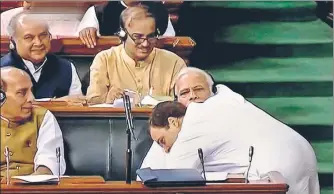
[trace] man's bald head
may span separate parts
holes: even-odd
[[[15,84],[16,82],[25,81],[31,82],[31,80],[28,74],[24,71],[20,69],[13,67],[2,67],[1,70],[1,89],[6,92],[8,86]]]
[[[24,71],[15,67],[2,67],[1,70],[1,89],[5,92],[6,92],[8,87],[12,85],[14,85],[18,82],[23,81],[27,82],[31,82],[31,80],[28,74]]]
[[[1,115],[11,121],[17,122],[18,121],[22,121],[30,117],[32,112],[32,101],[34,100],[34,96],[32,92],[32,83],[30,78],[28,74],[24,71],[20,69],[13,67],[2,67],[1,70],[1,87],[6,94],[6,102],[2,105],[1,110]]]
[[[12,17],[10,21],[7,29],[9,36],[15,38],[16,32],[21,27],[25,25],[38,24],[45,27],[45,29],[49,30],[49,27],[47,22],[45,19],[41,18],[41,15],[34,14],[30,11],[25,11],[23,12],[18,14]]]

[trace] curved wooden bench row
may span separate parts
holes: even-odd
[[[97,46],[94,48],[88,48],[84,45],[82,43],[80,39],[76,37],[61,37],[59,36],[52,40],[52,45],[51,52],[61,55],[70,56],[94,56],[101,51],[108,49],[113,46],[117,46],[117,45],[121,44],[121,40],[116,36],[110,36],[100,37],[97,41]],[[189,37],[163,37],[158,41],[157,47],[169,50],[175,53],[184,59],[188,62],[188,58],[196,44],[194,40]],[[9,37],[5,36],[1,36],[1,47],[0,51],[1,55],[3,55],[9,52]]]

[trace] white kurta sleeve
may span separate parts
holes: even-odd
[[[49,111],[47,111],[42,122],[39,132],[37,140],[37,151],[34,160],[34,171],[36,171],[37,167],[41,165],[48,167],[54,175],[58,175],[58,167],[56,153],[56,147],[60,147],[61,154],[60,161],[60,174],[62,175],[65,173],[66,167],[64,156],[64,147],[62,133],[59,126],[57,121],[53,114]]]
[[[96,15],[95,8],[94,6],[91,6],[86,12],[83,17],[77,29],[76,35],[79,36],[79,32],[84,29],[88,27],[92,27],[97,29],[97,31],[99,31],[99,23]],[[98,34],[100,33],[96,33]]]
[[[159,169],[164,169],[166,168],[165,164],[165,160],[166,154],[162,148],[158,143],[154,142],[153,143],[150,149],[145,157],[141,166],[140,169],[144,168]],[[137,180],[140,181],[140,179],[137,175]]]
[[[212,138],[212,135],[205,134],[205,127],[201,131],[197,131],[187,130],[182,132],[179,136],[177,140],[174,144],[170,151],[170,153],[166,155],[166,168],[169,169],[192,168],[200,169],[200,160],[198,154],[198,150],[200,147],[203,151],[203,156],[204,158],[208,155],[213,152],[213,149],[215,145],[214,138]]]
[[[1,19],[1,35],[5,36],[9,36],[8,30],[7,29],[11,19],[16,15],[19,14],[24,11],[23,8],[24,7],[17,7],[19,8],[14,8],[1,13],[0,17]]]
[[[166,31],[163,35],[164,36],[175,36],[175,30],[174,29],[171,21],[169,17],[168,22],[168,23]]]
[[[72,74],[72,80],[69,92],[69,96],[78,95],[82,95],[82,93],[81,86],[82,88],[81,82],[77,73],[77,72],[75,67],[72,62],[71,64]]]

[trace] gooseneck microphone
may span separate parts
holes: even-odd
[[[131,130],[130,131],[135,141],[136,140],[138,139],[135,137],[134,130],[133,119],[132,115],[131,104],[129,95],[128,95],[124,93],[123,94],[123,100],[124,106],[126,117],[127,126],[127,130]]]
[[[60,155],[61,157],[60,147],[57,147],[56,150],[57,163],[58,167],[58,182],[60,182],[60,170],[61,172],[60,165]]]
[[[127,131],[126,129],[127,136],[127,140],[126,159],[126,168],[125,172],[126,176],[126,182],[127,184],[131,184],[132,165],[132,158],[131,139],[131,135],[133,136],[134,140],[137,140],[134,133],[133,118],[131,112],[131,106],[130,97],[125,93],[124,92],[122,97],[126,116]]]
[[[198,156],[199,156],[202,168],[203,176],[204,176],[204,180],[207,181],[206,176],[205,168],[204,165],[204,161],[203,152],[201,148],[199,148],[198,151]]]
[[[251,165],[252,160],[254,152],[254,147],[252,146],[250,146],[249,151],[249,163],[246,174],[245,179],[245,183],[249,183],[248,176],[249,176],[249,172]]]
[[[9,171],[10,159],[10,152],[8,147],[6,146],[5,145],[5,149],[4,153],[6,161],[6,184],[9,185],[10,183]]]

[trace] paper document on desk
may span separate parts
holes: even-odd
[[[98,104],[88,106],[90,107],[107,107],[118,108],[122,108],[124,107],[123,100],[124,99],[116,99],[113,104],[108,103]],[[134,107],[135,106],[133,102],[133,98],[130,98],[130,102],[132,107]]]
[[[46,102],[51,101],[51,98],[41,98],[39,99],[34,99],[34,101],[39,102]]]
[[[58,176],[54,175],[27,175],[23,176],[14,176],[10,178],[15,179],[22,181],[24,181],[21,183],[47,183],[58,182]],[[66,177],[70,177],[68,176],[62,176],[59,178]]]
[[[211,184],[217,184],[221,183],[226,180],[227,180],[228,173],[226,172],[206,172],[206,180],[210,182],[205,183],[208,185]],[[202,172],[202,176],[204,179],[204,176]],[[214,182],[217,181],[216,183]]]

